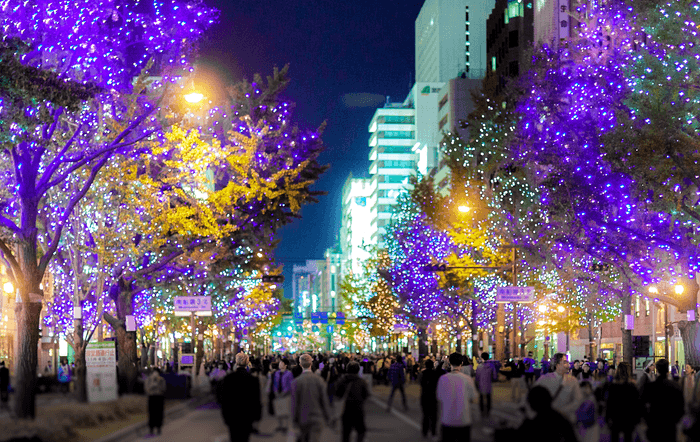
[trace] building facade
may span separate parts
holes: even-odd
[[[340,236],[341,266],[342,277],[350,273],[360,274],[362,270],[362,263],[369,257],[369,253],[365,250],[365,246],[370,244],[373,236],[370,206],[369,201],[373,193],[372,180],[367,178],[354,178],[351,173],[346,180],[343,188],[342,205],[342,216]]]
[[[487,21],[487,55],[489,66],[487,76],[496,76],[500,88],[504,87],[508,79],[516,77],[520,75],[527,49],[531,48],[534,38],[534,14],[533,3],[520,0],[497,0],[494,8]]]
[[[416,166],[416,156],[412,149],[415,143],[416,135],[416,109],[408,99],[402,103],[386,103],[383,107],[376,110],[369,125],[370,136],[369,141],[369,165],[370,184],[372,192],[367,201],[370,212],[370,244],[382,248],[387,227],[390,223],[398,196],[410,188],[409,178],[415,174]]]
[[[494,5],[494,0],[426,0],[415,22],[415,64],[416,82],[445,82],[453,78],[459,77],[463,74],[469,78],[484,78],[487,69],[486,48],[486,20]]]

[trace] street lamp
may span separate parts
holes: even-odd
[[[185,101],[186,101],[191,104],[195,104],[199,102],[204,98],[204,94],[194,91],[190,93],[189,93],[184,96]]]
[[[463,213],[467,213],[472,209],[468,206],[460,205],[458,208],[459,212]]]
[[[5,293],[10,294],[14,292],[14,287],[12,283],[8,281],[9,282],[5,282],[3,286],[3,291],[4,289]]]

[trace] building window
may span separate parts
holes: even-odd
[[[509,75],[512,77],[517,77],[519,74],[519,65],[518,61],[513,61],[509,63]]]
[[[641,298],[637,297],[635,299],[635,306],[634,308],[636,317],[639,317],[640,313],[640,299]]]
[[[645,316],[649,316],[650,314],[650,304],[649,299],[645,299]]]
[[[392,115],[388,115],[384,117],[384,119],[383,123],[394,124],[414,124],[415,120],[414,116],[404,116]]]
[[[519,46],[519,35],[518,30],[514,30],[509,32],[509,48],[515,48]]]
[[[440,120],[439,125],[439,130],[442,130],[447,123],[448,119],[448,115],[446,115]]]
[[[414,133],[411,131],[384,131],[383,134],[383,138],[409,138],[407,139],[413,138]]]

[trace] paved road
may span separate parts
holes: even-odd
[[[418,402],[419,389],[415,384],[407,387],[408,411],[403,410],[399,396],[394,398],[395,407],[388,413],[385,402],[389,392],[387,387],[374,387],[373,396],[366,405],[368,433],[365,440],[375,442],[393,442],[421,439],[421,413]],[[211,442],[228,442],[228,430],[222,420],[220,411],[215,403],[208,403],[190,412],[178,419],[165,423],[162,435],[150,437],[145,433],[131,440],[131,442],[147,440],[157,442],[163,441],[174,442],[184,441]],[[286,436],[274,430],[277,425],[276,419],[266,415],[258,425],[260,433],[251,437],[251,441],[287,442]],[[488,442],[493,440],[492,422],[479,419],[478,404],[473,404],[475,423],[472,433],[472,442]],[[340,441],[340,427],[334,429],[326,428],[322,437],[322,441]],[[494,416],[502,415],[507,417],[509,410],[502,408],[507,404],[496,404]]]

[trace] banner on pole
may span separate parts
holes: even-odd
[[[100,402],[116,400],[118,396],[117,386],[116,365],[116,350],[114,341],[105,341],[101,342],[90,342],[85,350],[86,364],[86,376],[88,399],[89,402]]]

